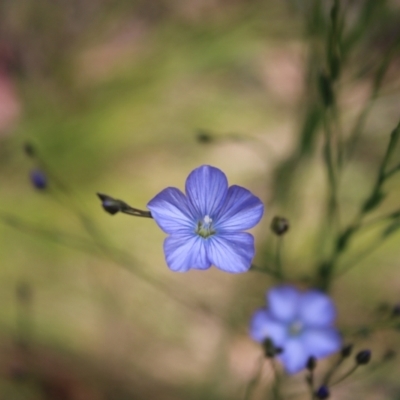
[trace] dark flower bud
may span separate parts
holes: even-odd
[[[31,171],[30,175],[30,179],[33,185],[36,189],[42,190],[46,188],[47,186],[47,178],[44,172],[38,169],[34,169],[36,170]]]
[[[203,130],[198,130],[196,136],[197,141],[201,143],[206,144],[212,142],[214,139],[212,135],[207,131]]]
[[[23,149],[26,155],[29,157],[33,158],[35,155],[35,150],[32,144],[28,142],[27,142],[23,145]]]
[[[264,351],[265,357],[268,358],[272,358],[279,354],[283,352],[283,349],[279,347],[275,347],[271,339],[269,338],[267,338],[262,344]]]
[[[306,367],[309,371],[313,371],[316,367],[316,358],[313,356],[309,357],[309,358],[307,362]]]
[[[277,216],[275,216],[272,221],[270,226],[272,231],[277,235],[280,236],[284,234],[288,231],[289,227],[289,222],[286,218]]]
[[[347,358],[351,355],[353,348],[353,344],[348,344],[342,348],[341,353],[342,358]]]
[[[330,394],[328,387],[323,385],[317,390],[315,394],[318,400],[319,399],[325,399],[329,398]]]
[[[396,304],[392,309],[392,316],[395,317],[399,317],[400,315],[400,304]]]
[[[98,196],[101,200],[103,209],[110,214],[113,215],[121,211],[121,205],[120,201],[112,198],[106,195],[98,193]]]
[[[371,358],[371,351],[369,350],[363,350],[358,353],[357,354],[355,358],[357,364],[360,365],[364,365],[368,364]]]

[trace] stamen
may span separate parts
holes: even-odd
[[[197,226],[196,233],[200,236],[204,238],[207,238],[212,235],[215,234],[215,230],[213,229],[212,222],[213,222],[212,218],[208,215],[205,215],[202,220],[198,221]]]
[[[208,215],[206,215],[203,220],[206,225],[207,225],[211,224],[212,220]]]

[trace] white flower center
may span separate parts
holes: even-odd
[[[303,330],[304,326],[302,322],[297,320],[293,322],[289,325],[288,330],[290,336],[297,336],[301,334]]]
[[[211,224],[212,220],[207,214],[203,219],[204,224],[208,225]]]
[[[213,228],[212,222],[213,222],[212,218],[208,215],[205,215],[202,220],[198,221],[197,226],[196,233],[200,236],[204,238],[207,238],[212,235],[215,234],[215,230]]]

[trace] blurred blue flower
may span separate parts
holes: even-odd
[[[164,250],[167,264],[172,271],[185,272],[192,268],[203,270],[208,269],[212,264],[224,271],[232,273],[240,273],[249,270],[255,252],[253,235],[242,231],[252,228],[259,222],[263,214],[263,203],[247,189],[235,185],[228,187],[228,182],[224,172],[214,167],[204,165],[191,172],[186,181],[185,191],[186,195],[176,188],[168,187],[153,198],[147,205],[151,212],[152,216],[163,231],[170,235],[164,240]]]
[[[256,311],[252,318],[250,326],[250,334],[253,339],[261,343],[268,338],[272,341],[274,346],[284,349],[277,358],[284,364],[286,371],[290,374],[294,374],[306,367],[308,359],[312,356],[317,359],[325,357],[341,349],[342,339],[333,324],[336,317],[336,309],[331,299],[325,294],[317,290],[310,290],[302,293],[293,286],[283,285],[271,289],[267,294],[268,307]]]
[[[44,172],[38,169],[35,169],[31,171],[30,175],[30,179],[34,187],[41,190],[45,189],[47,186],[47,177]]]

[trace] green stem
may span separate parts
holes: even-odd
[[[393,57],[396,53],[396,50],[399,45],[400,44],[395,42],[394,44],[387,53],[380,66],[375,76],[372,87],[371,93],[358,117],[354,126],[350,134],[350,138],[348,141],[347,148],[348,148],[346,160],[348,162],[352,157],[357,146],[358,142],[363,130],[368,116],[373,104],[379,93],[383,79]]]
[[[283,242],[283,238],[282,236],[278,236],[277,238],[276,255],[276,274],[279,279],[282,280],[284,279],[284,276],[282,264],[282,254]]]
[[[250,268],[250,271],[260,272],[261,273],[269,275],[277,279],[280,279],[277,273],[277,271],[267,266],[260,267],[254,264],[252,264]]]
[[[400,122],[395,129],[391,132],[389,143],[379,169],[377,178],[369,195],[362,205],[359,211],[351,224],[336,236],[335,245],[330,258],[321,264],[319,268],[320,276],[320,285],[323,290],[327,290],[338,260],[341,254],[346,250],[351,239],[360,228],[364,217],[378,206],[384,198],[384,194],[382,192],[382,187],[387,177],[387,166],[400,138]]]
[[[323,385],[328,386],[334,374],[344,361],[344,357],[340,356],[340,357],[336,362],[328,371],[323,379],[322,384]]]
[[[255,389],[260,380],[263,367],[265,358],[262,354],[257,361],[254,375],[247,385],[245,389],[243,400],[250,400],[251,397],[254,392]]]
[[[308,376],[307,382],[310,390],[311,400],[314,400],[315,398],[314,378],[314,370],[311,370]]]
[[[336,215],[338,209],[337,204],[337,179],[333,153],[333,136],[330,125],[327,119],[327,114],[324,118],[325,136],[325,159],[328,178],[329,186],[328,211],[328,215],[330,223],[330,227],[331,225],[337,222]]]
[[[386,179],[388,179],[389,178],[396,173],[400,171],[400,164],[398,165],[387,172],[386,171],[385,178]]]
[[[343,381],[352,374],[353,374],[355,370],[359,367],[359,364],[355,364],[351,369],[336,381],[330,385],[332,386],[336,385],[342,382]]]
[[[282,398],[280,392],[280,376],[276,366],[275,360],[272,358],[270,358],[270,363],[274,374],[274,378],[273,389],[272,387],[273,392],[274,400],[282,400]]]

